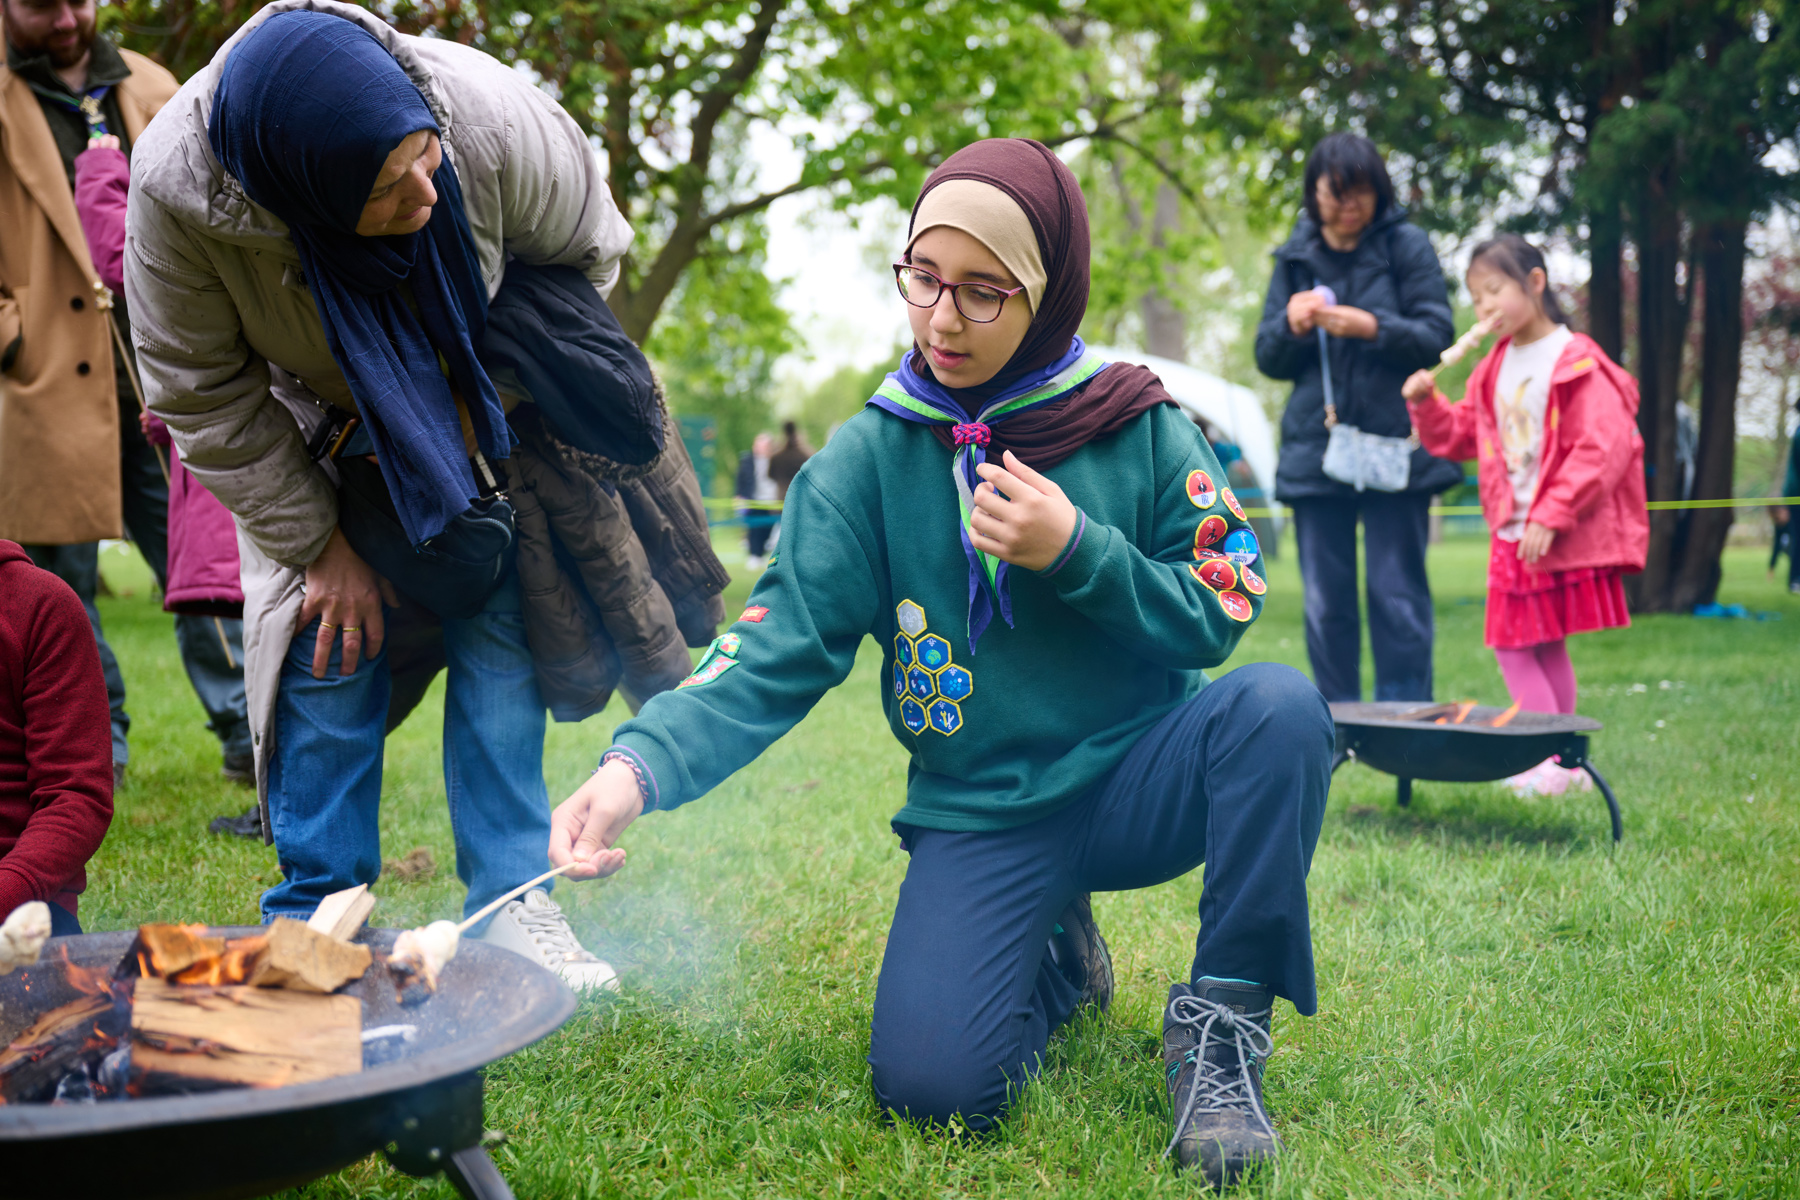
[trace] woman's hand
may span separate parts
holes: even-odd
[[[103,134],[90,138],[85,149],[105,149],[118,150],[122,149],[119,137],[115,135]]]
[[[1518,544],[1518,557],[1528,564],[1534,564],[1548,552],[1556,536],[1555,530],[1534,521],[1528,521]]]
[[[1004,455],[1004,468],[988,461],[975,468],[984,481],[974,490],[970,538],[976,548],[1017,566],[1036,571],[1049,566],[1065,548],[1078,520],[1075,507],[1054,482],[1024,464],[1009,450]]]
[[[365,651],[370,657],[380,652],[384,637],[383,598],[387,583],[355,553],[339,528],[334,528],[324,549],[305,572],[305,595],[296,630],[302,629],[316,617],[322,619],[314,650],[312,672],[314,679],[324,679],[333,642],[342,633],[341,676],[352,675]]]
[[[1412,374],[1402,385],[1402,395],[1405,400],[1415,403],[1423,401],[1435,394],[1436,390],[1435,378],[1429,370],[1422,369]]]
[[[1333,337],[1375,341],[1379,331],[1379,323],[1374,314],[1362,309],[1346,305],[1331,305],[1320,308],[1315,317],[1315,322]]]
[[[625,762],[615,759],[605,763],[591,778],[554,810],[548,854],[552,865],[559,867],[574,861],[581,864],[567,874],[568,879],[590,879],[612,874],[624,866],[627,852],[615,846],[621,834],[643,811],[642,792],[635,773]]]
[[[1312,332],[1315,327],[1315,315],[1326,306],[1324,297],[1314,290],[1307,290],[1292,294],[1287,305],[1287,320],[1293,333],[1297,336],[1304,336]]]

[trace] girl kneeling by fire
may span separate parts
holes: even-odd
[[[909,857],[876,990],[869,1057],[877,1100],[894,1118],[988,1130],[1036,1071],[1048,1038],[1087,1005],[1104,1010],[1113,994],[1110,955],[1091,914],[1089,892],[1153,887],[1206,863],[1193,971],[1168,989],[1162,1053],[1179,1163],[1222,1183],[1275,1156],[1279,1144],[1261,1095],[1274,997],[1317,1010],[1306,880],[1325,805],[1334,732],[1325,703],[1304,676],[1285,666],[1255,663],[1208,682],[1259,612],[1266,589],[1257,542],[1211,450],[1147,368],[1100,360],[1076,335],[1089,295],[1089,234],[1084,200],[1073,174],[1041,143],[997,138],[963,148],[927,179],[896,274],[915,342],[898,367],[792,483],[783,513],[784,543],[739,620],[711,646],[690,679],[620,726],[595,775],[554,813],[551,861],[580,863],[571,878],[612,874],[626,861],[619,837],[640,813],[694,801],[751,761],[848,675],[865,635],[883,647],[882,697],[892,731],[911,757],[906,803],[892,822]]]

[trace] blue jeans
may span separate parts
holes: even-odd
[[[1142,889],[1177,878],[1206,863],[1192,974],[1260,982],[1310,1016],[1317,1008],[1306,883],[1326,804],[1334,735],[1327,707],[1314,687],[1292,667],[1263,663],[1232,670],[1146,732],[1109,776],[1069,806],[1029,824],[1000,831],[958,832],[903,827],[911,860],[901,888],[875,995],[869,1057],[877,1099],[888,1112],[941,1123],[958,1114],[972,1131],[986,1129],[1036,1070],[1049,1036],[1073,1015],[1081,996],[1048,959],[1045,949],[1059,915],[1082,892]]]
[[[265,923],[281,915],[305,919],[327,894],[361,883],[375,884],[382,866],[378,819],[390,678],[385,652],[363,660],[349,677],[340,676],[341,636],[332,651],[325,680],[313,679],[310,666],[319,625],[315,619],[293,639],[281,673],[267,796],[283,881],[263,894],[261,906]],[[526,640],[517,576],[512,577],[475,618],[443,621],[447,679],[444,713],[443,762],[459,877],[468,886],[465,915],[546,869],[550,808],[541,766],[546,718]]]

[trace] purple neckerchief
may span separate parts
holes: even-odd
[[[1080,337],[1073,337],[1068,352],[1053,363],[1025,375],[987,401],[972,418],[947,389],[915,369],[917,351],[909,351],[896,371],[890,373],[867,403],[910,422],[952,426],[956,449],[951,466],[961,508],[960,536],[969,566],[969,643],[971,655],[997,609],[1009,627],[1013,624],[1007,580],[1008,564],[974,547],[970,531],[974,490],[982,481],[975,466],[987,461],[985,449],[992,437],[992,426],[1019,413],[1047,404],[1083,385],[1108,364],[1088,352]]]

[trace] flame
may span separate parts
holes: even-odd
[[[180,985],[214,985],[241,984],[248,979],[255,957],[267,943],[267,936],[256,936],[231,941],[223,954],[197,963],[168,978],[169,982]]]
[[[88,995],[107,995],[111,993],[113,981],[110,969],[85,967],[75,964],[69,957],[67,946],[61,946],[60,950],[65,979],[77,992]]]
[[[1510,723],[1520,710],[1520,704],[1515,701],[1511,706],[1493,718],[1489,723],[1491,727],[1496,728],[1503,727]]]

